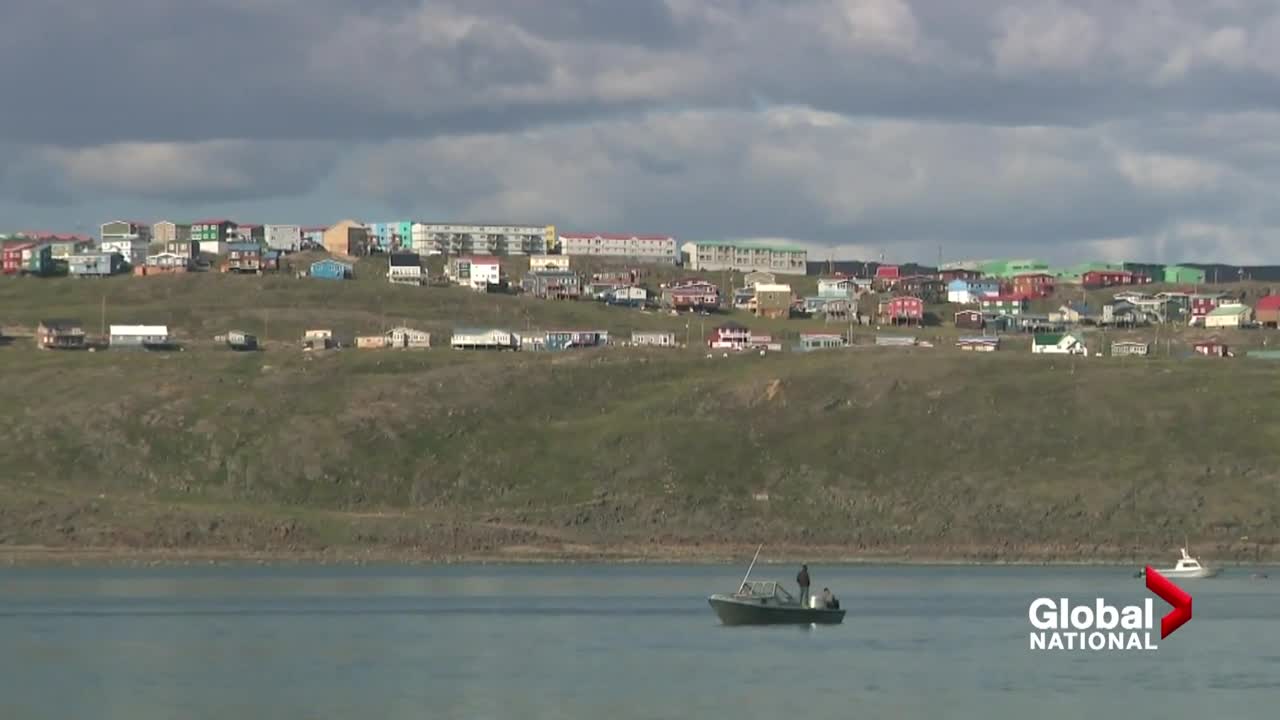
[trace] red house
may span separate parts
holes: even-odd
[[[1055,285],[1054,276],[1044,273],[1031,273],[1014,276],[1012,283],[1010,295],[1019,295],[1030,298],[1044,298],[1052,295]]]
[[[1122,270],[1092,270],[1084,273],[1081,277],[1082,285],[1087,288],[1096,288],[1136,284],[1149,282],[1148,278],[1130,271]]]
[[[899,266],[893,265],[883,265],[876,268],[875,280],[891,281],[895,281],[901,277],[901,271]]]
[[[922,325],[924,317],[924,303],[922,299],[911,296],[898,296],[881,301],[880,310],[882,321],[891,324],[913,324]]]
[[[1194,353],[1212,357],[1231,357],[1232,354],[1227,345],[1216,340],[1211,340],[1198,342],[1193,345]]]
[[[1280,326],[1280,295],[1268,295],[1259,298],[1256,304],[1255,311],[1255,316],[1256,320],[1265,326],[1272,327]]]
[[[1202,317],[1218,307],[1223,301],[1225,297],[1218,295],[1201,295],[1193,295],[1190,299],[1190,309],[1192,317]]]
[[[3,274],[18,274],[22,267],[22,257],[23,251],[34,247],[36,243],[21,243],[4,246],[2,255],[0,255],[0,261]]]

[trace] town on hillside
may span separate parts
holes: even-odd
[[[598,329],[453,328],[448,346],[460,350],[550,350],[617,345],[676,348],[698,345],[717,351],[809,351],[859,347],[935,347],[936,342],[920,335],[931,328],[948,330],[947,342],[962,351],[997,351],[1011,334],[1025,336],[1033,354],[1140,356],[1161,353],[1161,343],[1123,332],[1146,328],[1203,330],[1184,344],[1186,353],[1214,357],[1234,356],[1227,332],[1278,326],[1280,295],[1257,285],[1252,269],[1187,264],[1087,263],[1062,268],[1029,259],[962,262],[933,267],[871,263],[810,262],[805,249],[780,243],[713,241],[679,242],[671,236],[558,232],[554,225],[537,226],[342,221],[329,226],[262,225],[210,219],[191,222],[103,222],[98,237],[27,230],[0,235],[3,277],[74,281],[125,275],[144,277],[192,273],[279,274],[309,280],[342,282],[356,279],[357,267],[378,267],[377,278],[395,285],[424,287],[457,286],[481,293],[522,295],[548,301],[588,301],[649,312],[702,315],[698,342],[686,331],[639,329],[622,339]],[[182,349],[184,340],[163,324],[113,325],[92,337],[79,318],[45,318],[31,332],[36,345],[45,349],[115,348]],[[339,328],[308,329],[300,340],[305,350],[432,348],[429,332],[401,325],[375,335],[348,335]],[[230,327],[213,340],[236,350],[260,350],[257,336]],[[750,317],[773,321],[816,320],[797,332],[751,329]],[[1112,331],[1104,343],[1089,340],[1093,330]],[[856,333],[858,328],[873,328],[872,341]],[[1280,357],[1264,347],[1247,354]],[[1171,332],[1165,332],[1164,353],[1171,353]]]

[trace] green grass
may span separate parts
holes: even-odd
[[[892,548],[977,557],[1123,555],[1143,550],[1166,553],[1184,538],[1242,555],[1242,536],[1274,553],[1280,516],[1279,365],[1270,362],[1181,358],[1191,334],[1179,333],[1174,355],[1139,359],[1032,357],[1022,336],[996,354],[969,354],[950,349],[878,349],[705,358],[705,352],[612,349],[569,353],[462,353],[447,349],[303,354],[295,342],[306,327],[329,327],[354,334],[402,321],[431,330],[439,347],[455,325],[511,325],[600,327],[622,334],[638,328],[681,329],[686,319],[600,306],[481,295],[457,289],[392,287],[365,274],[350,283],[214,275],[81,281],[0,280],[0,310],[12,335],[48,316],[81,317],[90,327],[107,296],[107,322],[170,322],[192,345],[180,353],[41,352],[25,337],[0,350],[0,487],[8,501],[0,512],[0,544],[270,547],[390,544],[414,547],[464,542],[441,527],[468,526],[481,547],[528,543],[774,542],[842,545],[870,552]],[[264,353],[236,354],[207,341],[232,326],[262,333],[269,313],[272,342]],[[822,323],[752,321],[751,325],[796,330]],[[918,334],[946,341],[954,328],[927,328]]]

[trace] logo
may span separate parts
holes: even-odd
[[[1147,598],[1141,605],[1115,606],[1098,597],[1092,605],[1074,605],[1066,598],[1039,598],[1031,603],[1028,615],[1034,630],[1030,634],[1030,650],[1129,650],[1152,651],[1159,649],[1153,637],[1156,631],[1153,599]],[[1148,565],[1145,570],[1146,588],[1172,606],[1173,610],[1160,618],[1159,639],[1163,640],[1192,618],[1192,597]]]

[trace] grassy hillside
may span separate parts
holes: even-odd
[[[366,351],[302,354],[295,340],[306,326],[364,332],[401,319],[439,334],[464,324],[680,329],[687,319],[581,303],[554,303],[433,288],[396,288],[372,280],[349,282],[207,276],[76,281],[0,281],[0,316],[17,336],[42,316],[78,316],[94,332],[105,295],[107,322],[166,322],[194,343],[181,354],[37,352],[26,337],[0,349],[0,547],[157,548],[179,551],[401,552],[411,557],[709,553],[764,542],[799,553],[975,559],[1163,559],[1186,538],[1213,559],[1277,559],[1280,548],[1279,364],[1251,360],[1064,358],[1029,355],[1023,346],[985,356],[940,349],[877,349],[707,358],[703,352],[611,349],[563,354]],[[274,342],[262,353],[236,354],[206,342],[229,327],[267,333]],[[792,332],[821,322],[752,322]]]

